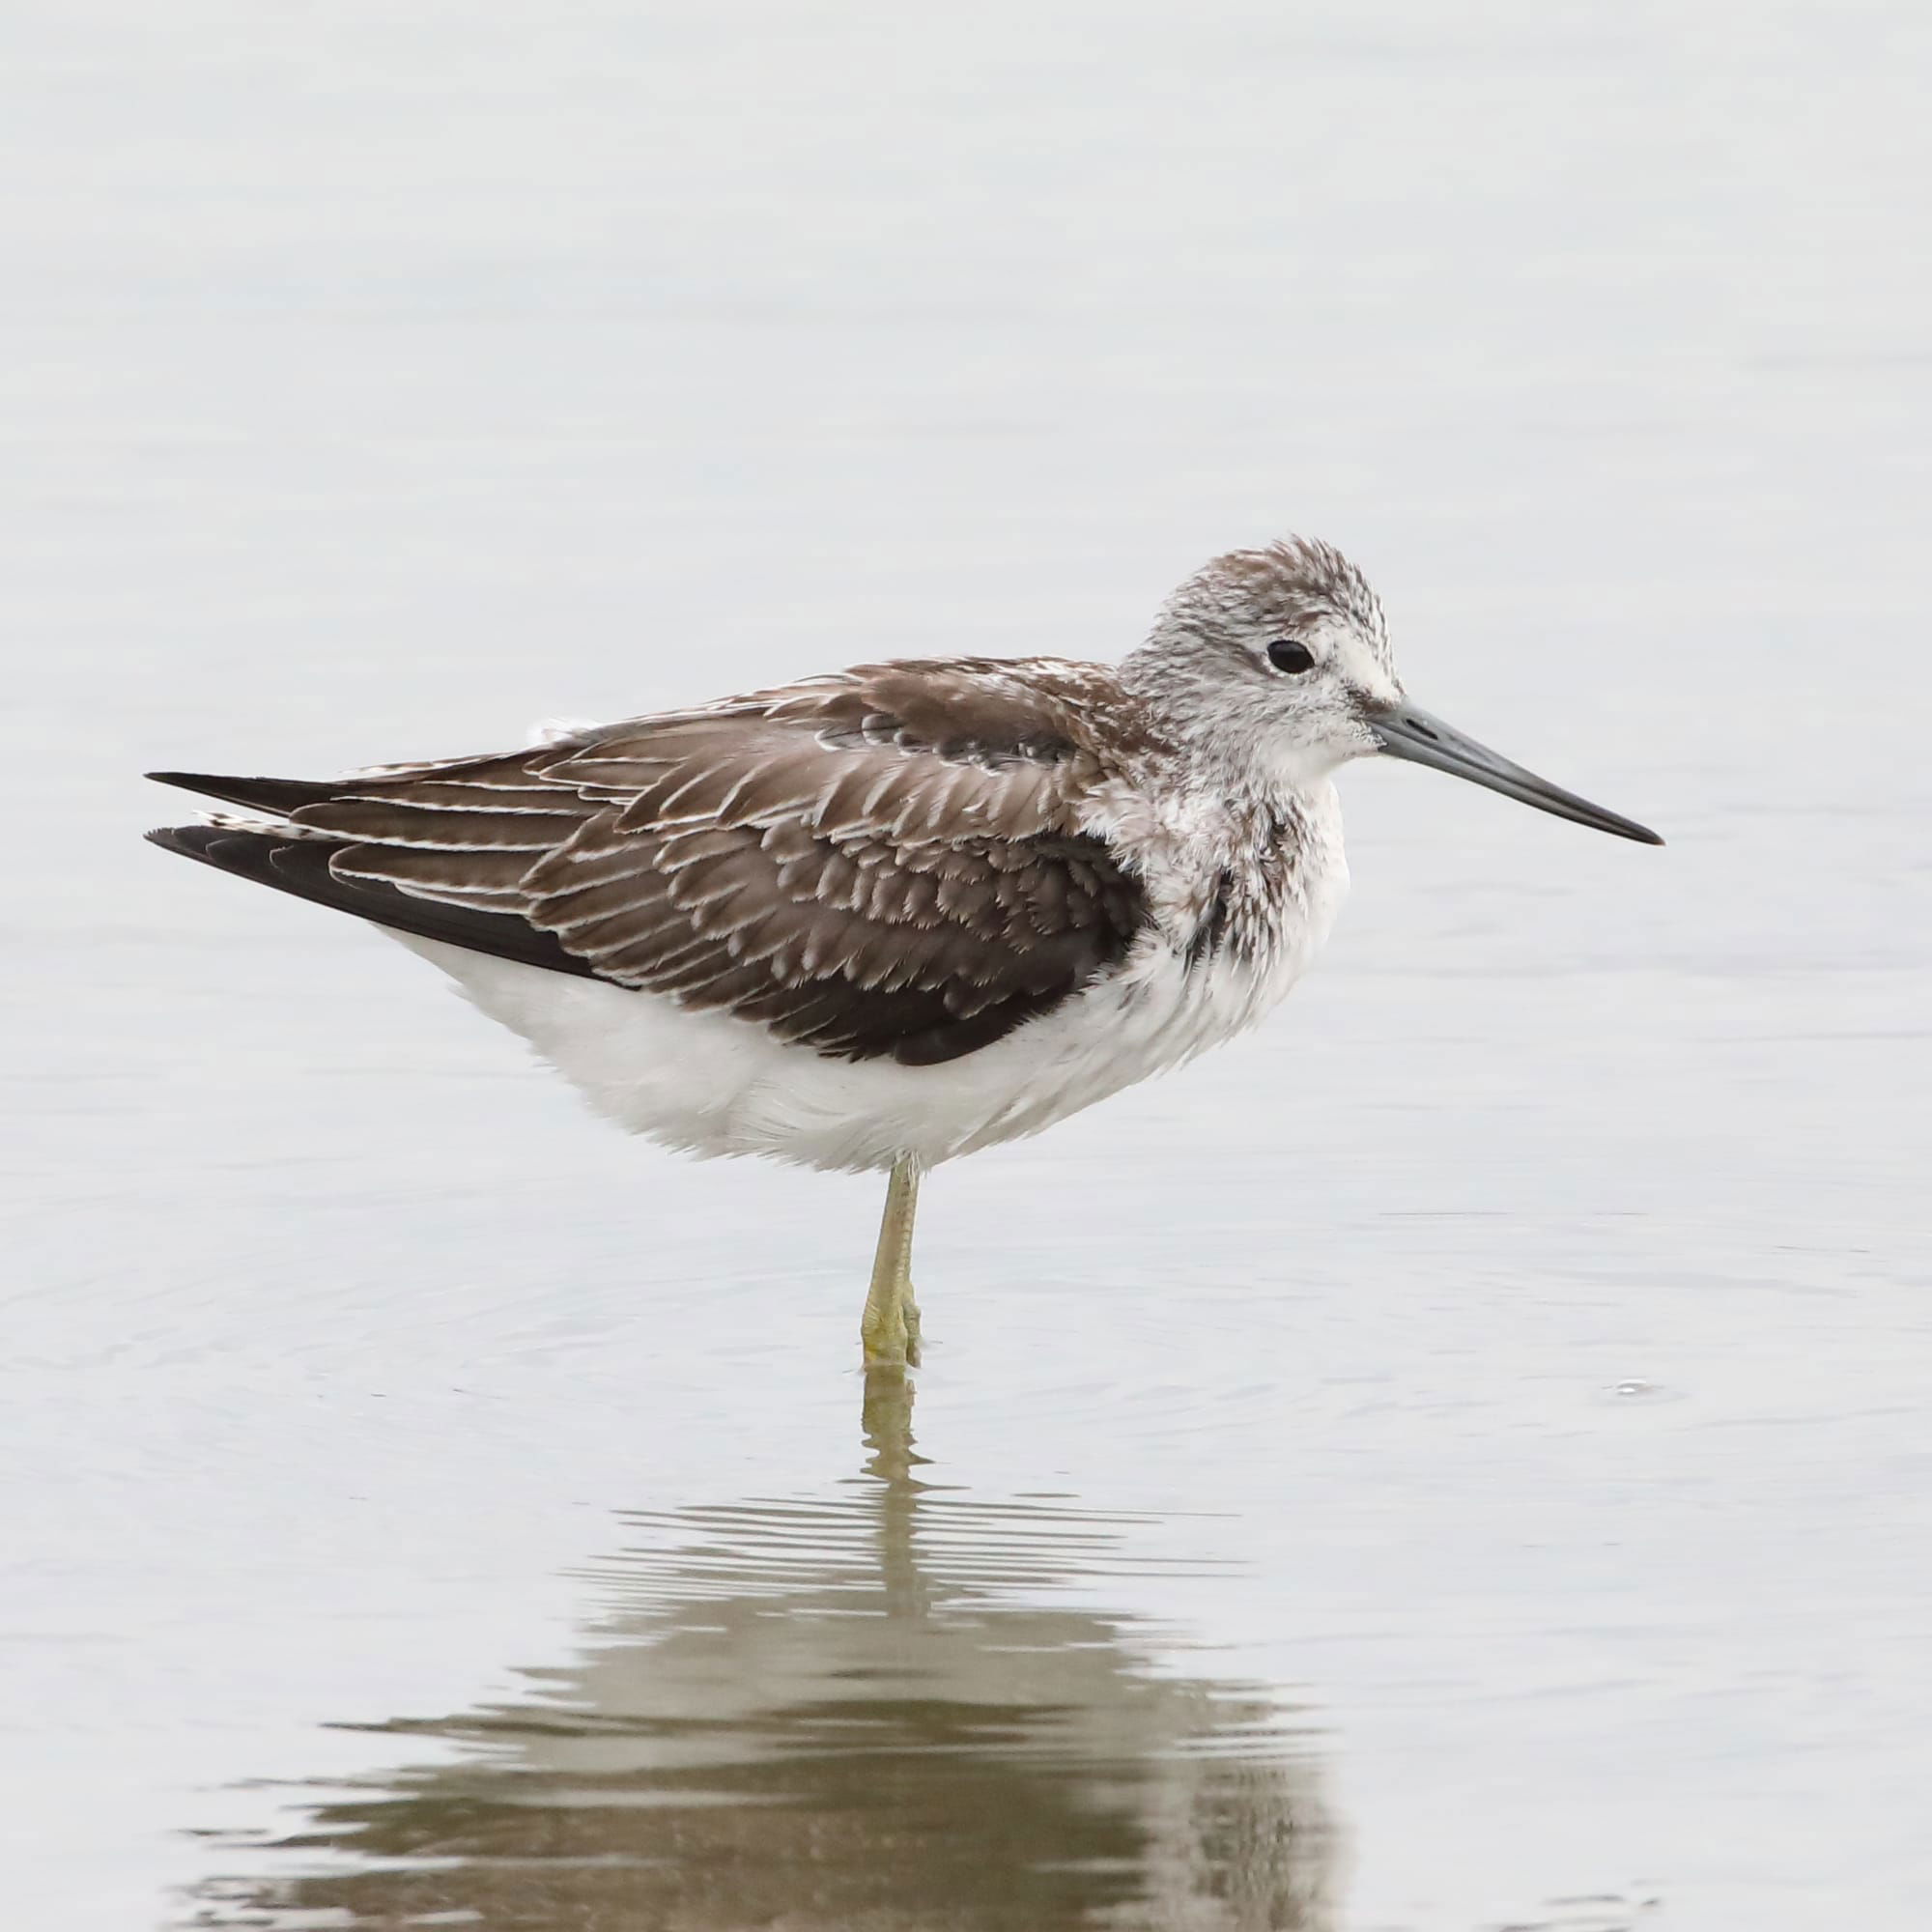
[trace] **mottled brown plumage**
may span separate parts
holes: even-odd
[[[728,1011],[829,1056],[930,1065],[975,1051],[1065,999],[1122,957],[1146,916],[1141,887],[1104,842],[1080,828],[1077,804],[1147,732],[1131,701],[1104,671],[1047,661],[954,660],[870,666],[684,712],[630,721],[516,754],[384,770],[326,786],[170,775],[171,782],[287,813],[285,827],[226,827],[178,849],[402,929],[670,997],[693,1009]]]

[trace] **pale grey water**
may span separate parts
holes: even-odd
[[[1920,1928],[1932,1912],[1932,1430],[1928,1430],[1926,547],[1932,376],[1926,15],[1911,5],[886,8],[106,4],[9,15],[0,530],[11,839],[0,1573],[7,1922],[43,1932],[173,1926],[890,1927]],[[1503,750],[1667,833],[1648,853],[1407,769],[1347,775],[1356,894],[1319,973],[1253,1041],[928,1186],[921,1261],[931,1350],[917,1415],[861,1418],[854,1332],[875,1187],[745,1166],[690,1167],[607,1132],[397,948],[140,846],[152,763],[296,772],[498,745],[543,714],[610,715],[892,652],[1122,649],[1201,556],[1293,526],[1344,543],[1381,586],[1414,694]]]

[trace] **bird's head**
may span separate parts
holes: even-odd
[[[1359,571],[1326,543],[1293,537],[1259,550],[1233,553],[1213,560],[1180,585],[1162,609],[1146,643],[1122,665],[1122,678],[1153,704],[1198,758],[1291,786],[1315,782],[1350,758],[1380,754],[1429,765],[1574,821],[1642,842],[1662,843],[1649,829],[1569,793],[1493,753],[1409,701],[1396,674],[1380,603]]]

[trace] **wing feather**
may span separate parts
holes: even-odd
[[[1147,919],[1140,885],[1105,842],[1081,828],[1081,799],[1114,769],[1110,746],[1138,727],[1130,702],[1104,671],[1048,661],[955,660],[869,667],[688,712],[632,720],[516,754],[376,769],[332,786],[196,778],[194,787],[283,813],[284,842],[311,848],[299,866],[280,867],[265,844],[273,827],[192,856],[234,850],[254,875],[393,924],[400,906],[434,900],[409,928],[547,964],[742,1017],[832,1056],[931,1065],[980,1049],[1070,996],[1123,958]]]

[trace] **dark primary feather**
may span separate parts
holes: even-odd
[[[442,941],[553,970],[590,976],[590,965],[570,955],[551,935],[537,930],[516,916],[476,913],[384,887],[338,878],[328,864],[331,848],[321,842],[211,826],[152,829],[146,838],[162,848],[291,894],[421,937]]]
[[[1146,918],[1142,891],[1102,841],[1078,829],[1076,802],[1107,771],[1094,728],[1095,701],[1124,705],[1088,668],[959,660],[872,667],[694,711],[636,720],[532,752],[367,774],[332,784],[166,775],[231,803],[285,813],[290,831],[210,829],[153,835],[171,849],[411,933],[671,997],[693,1009],[729,1012],[832,1056],[933,1065],[977,1050],[1062,1002],[1123,957]]]
[[[325,783],[280,780],[263,777],[249,778],[191,773],[156,771],[144,774],[149,780],[248,809],[285,813],[330,796],[332,787]]]

